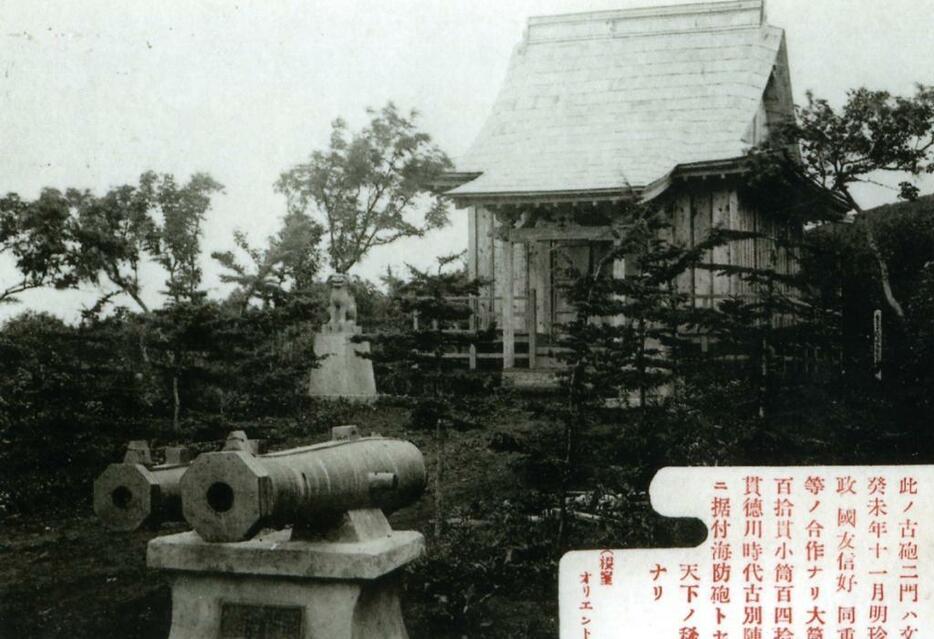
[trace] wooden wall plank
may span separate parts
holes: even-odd
[[[732,195],[734,191],[730,189],[719,189],[713,193],[712,212],[713,228],[729,229],[732,222],[731,211]],[[713,272],[713,293],[717,298],[732,295],[732,280],[731,276]],[[727,242],[714,248],[712,254],[713,263],[721,265],[731,265],[731,244]]]
[[[693,230],[693,241],[694,245],[702,244],[708,237],[712,224],[712,193],[707,189],[693,193],[691,200],[691,206]],[[696,299],[702,301],[702,306],[707,306],[713,291],[713,277],[710,269],[704,266],[712,261],[712,252],[709,250],[704,252],[699,266],[695,268],[694,281],[694,294]]]
[[[476,222],[476,227],[475,231],[476,239],[477,263],[477,276],[483,278],[492,278],[493,274],[493,251],[492,228],[492,215],[490,211],[484,208],[477,208],[475,216]]]
[[[673,244],[684,247],[692,247],[691,199],[689,194],[685,193],[676,197],[672,203]],[[694,273],[692,268],[676,277],[676,282],[679,292],[693,294],[694,286]]]
[[[493,282],[495,275],[494,248],[493,234],[494,226],[494,220],[492,212],[485,208],[480,207],[476,208],[476,225],[477,277]],[[487,284],[481,291],[481,308],[479,309],[481,317],[481,325],[485,327],[492,321],[497,321],[494,309],[493,300],[495,293],[495,284]]]
[[[502,302],[505,294],[506,272],[505,274],[506,259],[504,247],[504,242],[494,237],[493,245],[494,283],[493,287],[494,301],[494,312],[499,329],[503,329],[502,310],[503,312]]]
[[[741,230],[741,216],[739,198],[738,192],[734,189],[730,190],[729,229],[737,230]],[[730,249],[730,265],[737,266],[741,264],[741,260],[742,244],[734,239],[729,245]],[[735,274],[730,277],[730,284],[731,294],[735,296],[741,294],[742,288],[742,283],[739,275]]]
[[[756,240],[753,238],[741,240],[742,247],[741,250],[741,262],[740,266],[747,268],[753,269],[757,268]],[[740,210],[740,229],[753,233],[757,231],[757,215],[755,210],[747,205],[743,204]],[[746,296],[753,294],[753,288],[748,281],[744,280],[741,285],[741,295]]]
[[[550,326],[550,306],[551,290],[550,257],[549,253],[551,241],[541,241],[533,243],[533,251],[529,261],[530,281],[530,286],[534,287],[536,291],[538,330],[543,333],[548,333]]]
[[[504,327],[504,301],[508,294],[513,300],[512,314],[513,318],[513,329],[524,331],[525,306],[529,282],[528,277],[528,255],[525,243],[507,241],[494,239],[494,291],[495,295],[494,304],[494,311],[498,326]],[[507,274],[507,261],[511,263],[511,276]],[[507,255],[507,246],[511,246],[512,255]]]
[[[772,239],[774,228],[771,217],[765,214],[761,211],[756,211],[756,231],[758,235],[755,240],[756,262],[756,268],[764,270],[769,269],[774,267],[773,253],[774,243]]]
[[[503,267],[501,275],[498,279],[498,283],[502,285],[509,284],[502,287],[504,293],[502,306],[503,310],[502,318],[503,336],[503,369],[510,369],[514,367],[515,357],[515,323],[513,298],[514,250],[514,246],[508,242],[504,247],[502,242],[497,242],[504,257],[502,261]]]

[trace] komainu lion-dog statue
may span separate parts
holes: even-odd
[[[357,316],[357,311],[354,297],[349,288],[349,279],[347,275],[342,273],[337,273],[329,277],[328,283],[331,287],[329,301],[329,311],[330,315],[329,326],[333,331],[339,331],[347,327],[355,327]]]

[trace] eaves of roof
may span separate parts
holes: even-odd
[[[448,194],[458,207],[482,205],[549,204],[553,203],[614,201],[634,199],[649,201],[661,196],[677,182],[714,177],[740,176],[749,170],[745,157],[735,157],[729,159],[687,163],[679,165],[663,176],[644,187],[623,186],[611,189],[534,191],[529,191],[458,194]],[[843,197],[822,186],[799,170],[793,170],[792,174],[803,188],[820,195],[827,206],[840,214],[851,209]],[[471,180],[462,174],[460,179]],[[448,174],[454,183],[454,174]]]
[[[617,188],[578,190],[521,191],[460,194],[456,193],[447,193],[459,206],[494,204],[549,203],[576,201],[588,202],[612,200],[633,199],[651,200],[659,196],[667,190],[675,180],[718,175],[737,174],[743,172],[742,157],[733,159],[691,163],[678,166],[663,176],[644,187],[632,187],[624,185]],[[459,185],[471,181],[477,174],[450,174],[444,174],[449,183]]]

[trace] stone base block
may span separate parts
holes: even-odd
[[[418,532],[395,531],[383,537],[358,542],[290,541],[288,531],[281,531],[249,541],[237,543],[206,543],[194,531],[162,537],[150,541],[146,560],[150,567],[169,571],[172,582],[172,625],[169,639],[221,638],[258,639],[402,639],[407,638],[400,607],[400,567],[422,554],[425,540]]]
[[[318,367],[311,371],[309,383],[309,396],[331,399],[345,399],[353,401],[368,402],[375,400],[377,394],[372,362],[356,353],[369,353],[370,349],[368,342],[356,343],[350,342],[355,332],[323,332],[315,335],[314,353],[321,359]]]

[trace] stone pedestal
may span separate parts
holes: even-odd
[[[172,625],[169,639],[237,638],[242,639],[400,639],[408,637],[401,615],[399,593],[399,568],[418,557],[424,551],[424,538],[416,531],[390,531],[358,541],[290,540],[290,531],[279,531],[242,543],[207,543],[193,531],[153,539],[148,545],[147,562],[150,567],[170,572],[172,583]]]
[[[316,356],[323,359],[319,361],[319,366],[311,371],[309,383],[309,396],[331,399],[346,399],[351,401],[368,402],[375,400],[377,393],[372,363],[369,359],[359,356],[358,353],[369,353],[369,343],[352,343],[351,338],[360,332],[358,327],[341,327],[341,330],[334,330],[326,324],[321,331],[315,335],[314,349]]]

